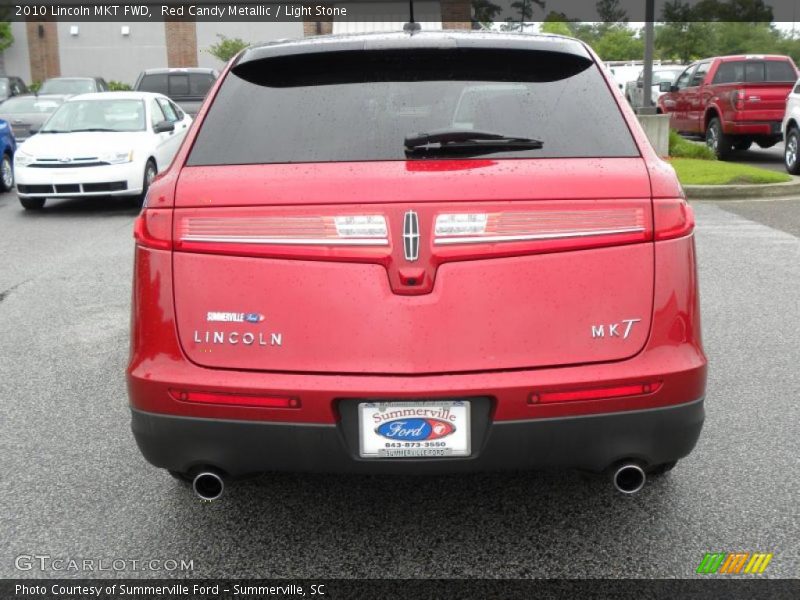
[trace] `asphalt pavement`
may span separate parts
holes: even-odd
[[[710,361],[706,425],[695,452],[633,498],[616,494],[607,480],[559,471],[416,478],[272,474],[232,485],[222,501],[201,504],[185,485],[145,463],[131,438],[123,372],[127,357],[134,206],[122,202],[90,201],[54,202],[39,214],[24,213],[13,194],[0,195],[0,457],[0,577],[156,576],[229,577],[691,577],[706,552],[758,551],[775,553],[764,577],[798,577],[800,564],[800,477],[800,344],[800,202],[695,204],[705,344]],[[148,570],[95,573],[16,568],[17,558],[34,555],[77,560],[192,560],[192,570],[167,573]]]

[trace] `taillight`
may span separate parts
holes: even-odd
[[[673,198],[669,199],[653,199],[655,241],[682,237],[691,233],[694,228],[695,222],[693,210],[683,198]]]
[[[739,110],[743,110],[745,103],[745,90],[738,89],[731,92],[731,103],[734,109]]]
[[[661,388],[661,382],[645,382],[612,386],[559,390],[535,391],[529,396],[528,404],[539,404],[606,399],[652,394]]]
[[[137,243],[142,246],[153,249],[168,250],[172,248],[172,209],[159,209],[145,208],[136,219],[134,223],[134,237]]]
[[[385,217],[381,215],[296,216],[285,216],[245,217],[193,216],[183,217],[178,225],[177,238],[180,247],[190,247],[195,244],[298,245],[331,245],[388,246],[388,231]]]
[[[450,213],[440,214],[436,217],[434,245],[537,241],[603,236],[642,237],[647,231],[645,210],[640,207],[610,207],[606,208],[577,208],[573,210],[539,210],[484,213]]]
[[[245,406],[268,408],[300,408],[300,401],[297,397],[283,396],[261,395],[231,394],[215,392],[175,390],[170,390],[170,396],[179,401],[206,404],[215,404]]]

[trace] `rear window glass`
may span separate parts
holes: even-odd
[[[761,61],[757,60],[727,61],[720,65],[714,77],[713,83],[768,82],[794,82],[797,78],[797,74],[793,66],[788,61],[780,60]]]
[[[201,128],[187,164],[202,165],[395,160],[432,158],[406,154],[405,137],[440,130],[471,130],[541,140],[543,147],[469,152],[469,157],[486,155],[494,158],[639,156],[638,150],[616,103],[597,65],[583,57],[545,52],[521,51],[399,51],[343,52],[275,58],[237,66],[226,78]],[[433,158],[451,158],[443,152]]]
[[[171,74],[163,73],[144,75],[139,86],[139,91],[143,91],[159,93],[172,97],[190,96],[195,97],[204,97],[212,86],[215,80],[213,75],[205,73],[175,73]]]
[[[40,94],[55,94],[74,95],[86,93],[91,93],[96,91],[95,81],[88,79],[52,79],[44,82],[39,91]]]

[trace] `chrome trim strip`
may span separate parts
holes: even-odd
[[[222,237],[208,236],[190,236],[180,237],[181,241],[188,242],[227,243],[271,245],[334,245],[341,246],[345,245],[364,246],[388,246],[389,243],[388,238],[374,239],[365,239],[361,238],[345,239],[301,238],[278,238],[256,237],[240,237],[226,236]]]
[[[633,227],[631,228],[565,232],[559,233],[531,234],[523,235],[501,235],[481,237],[437,237],[433,240],[435,245],[460,244],[503,242],[543,240],[582,237],[587,237],[627,233],[637,233],[645,231],[645,227]]]

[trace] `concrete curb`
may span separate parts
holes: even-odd
[[[768,184],[717,185],[692,185],[682,186],[689,200],[733,200],[767,198],[773,198],[800,197],[800,177],[793,177],[793,181],[784,183]]]

